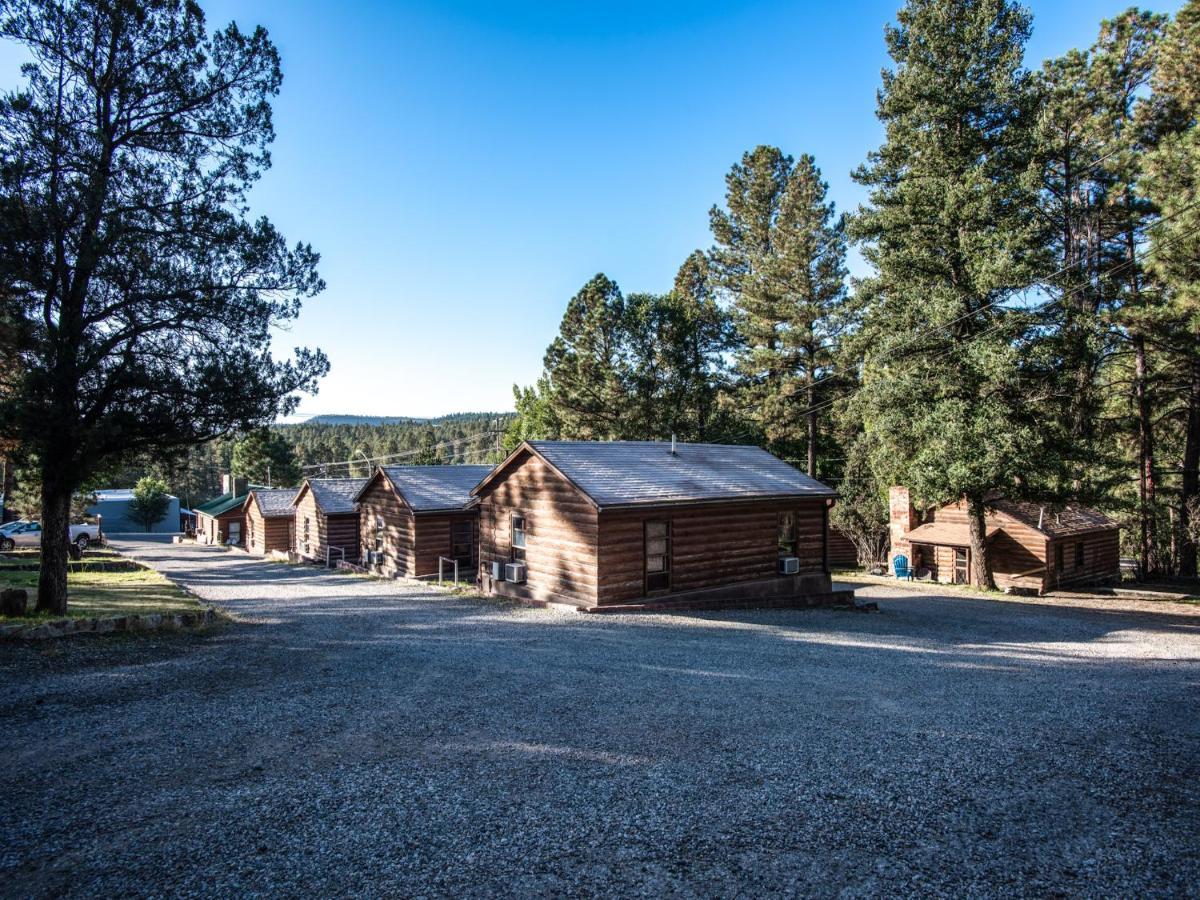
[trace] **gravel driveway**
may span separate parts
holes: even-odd
[[[0,754],[6,780],[0,814],[0,894],[584,895],[1194,895],[1200,880],[1200,609],[1176,604],[976,600],[869,586],[859,595],[879,600],[882,612],[792,611],[667,616],[595,617],[449,598],[432,590],[257,561],[208,547],[141,543],[126,548],[246,621],[208,635],[93,637],[42,647],[0,646]]]

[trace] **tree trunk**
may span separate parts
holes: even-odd
[[[4,506],[0,524],[14,520],[16,516],[12,509],[12,498],[16,488],[15,479],[15,467],[11,458],[6,458],[4,462],[3,477],[3,486]]]
[[[971,557],[971,581],[975,586],[990,590],[996,589],[992,573],[988,547],[986,541],[986,523],[984,503],[979,499],[968,497],[969,532]]]
[[[1155,487],[1154,476],[1154,453],[1152,417],[1147,388],[1147,372],[1145,342],[1144,336],[1139,332],[1131,335],[1135,353],[1135,397],[1137,409],[1139,465],[1139,523],[1140,565],[1143,575],[1158,573],[1157,540],[1154,513]]]
[[[1188,407],[1178,522],[1179,544],[1179,575],[1195,577],[1197,573],[1197,547],[1191,535],[1192,515],[1196,501],[1200,496],[1200,399],[1200,358],[1193,357],[1190,368],[1190,383],[1188,395]]]
[[[68,551],[72,488],[51,466],[43,464],[42,511],[42,535],[41,562],[36,610],[62,616],[67,610],[67,589]]]
[[[807,420],[807,473],[809,477],[816,477],[817,418],[819,413],[814,409],[815,395],[815,389],[810,377],[810,382],[807,387],[807,403],[808,407]]]

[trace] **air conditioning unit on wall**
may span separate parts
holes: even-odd
[[[526,568],[524,562],[510,562],[505,565],[505,580],[509,582],[520,584],[525,582],[526,576]]]
[[[491,576],[494,581],[504,581],[504,563],[497,561],[493,561],[491,564]]]
[[[791,557],[784,557],[780,559],[780,570],[782,574],[789,575],[794,575],[799,573],[800,560],[796,557]]]

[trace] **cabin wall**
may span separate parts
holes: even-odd
[[[459,560],[460,578],[473,580],[476,570],[478,539],[478,514],[474,511],[457,514],[417,515],[413,517],[415,536],[413,548],[413,572],[417,577],[437,575],[440,557],[450,558],[451,548],[451,525],[456,522],[466,522],[472,526],[471,552]],[[443,566],[445,578],[453,577],[453,565],[446,562]]]
[[[388,577],[413,575],[415,568],[415,522],[410,510],[382,478],[375,478],[359,498],[359,528],[362,550],[376,553],[370,565],[371,570]],[[382,547],[376,549],[378,519],[383,521]]]
[[[342,514],[326,515],[319,507],[311,490],[306,490],[296,505],[294,532],[295,551],[303,557],[324,562],[327,556],[327,549],[332,549],[331,560],[344,559],[349,562],[356,562],[359,557],[359,515],[357,511]],[[336,551],[339,547],[344,551],[344,556]],[[305,526],[307,520],[307,533]]]
[[[197,513],[197,523],[196,527],[197,537],[201,542],[216,545],[222,544],[229,535],[230,525],[236,523],[239,528],[241,535],[239,545],[244,545],[245,539],[245,516],[243,510],[239,507],[215,517],[202,513]]]
[[[831,526],[829,530],[828,540],[829,544],[829,563],[832,568],[856,568],[860,565],[856,546],[844,533]]]
[[[598,518],[595,507],[568,482],[536,456],[526,453],[513,463],[506,476],[490,485],[479,498],[479,560],[481,576],[485,585],[489,583],[492,562],[507,563],[512,559],[511,534],[512,515],[525,516],[527,545],[525,555],[527,578],[525,585],[513,585],[503,590],[526,599],[569,602],[579,605],[595,605],[597,596],[597,552]]]
[[[602,512],[600,516],[599,552],[600,576],[598,599],[599,604],[628,602],[646,596],[645,567],[645,522],[664,521],[670,522],[671,584],[668,594],[771,578],[779,575],[778,515],[788,510],[796,512],[797,550],[801,573],[826,573],[825,518],[827,508],[824,501],[789,501],[745,502]]]
[[[256,504],[250,503],[246,508],[245,541],[247,551],[263,556],[272,552],[288,552],[291,548],[292,530],[294,523],[294,516],[280,516],[264,517]]]
[[[1119,532],[1116,528],[1072,537],[1057,538],[1046,542],[1048,558],[1046,587],[1050,589],[1084,583],[1120,579]],[[1077,547],[1081,543],[1083,547],[1083,565],[1077,565]],[[1057,549],[1061,545],[1063,566],[1060,572],[1057,564],[1058,558]]]

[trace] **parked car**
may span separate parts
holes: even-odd
[[[20,547],[40,547],[43,533],[40,523],[33,521],[26,522],[10,523],[6,526],[9,530],[0,529],[0,550],[5,551]],[[91,544],[99,541],[100,535],[97,525],[82,523],[69,526],[69,540],[82,551],[86,550]]]
[[[14,520],[0,525],[0,535],[4,535],[25,525],[30,523],[28,520]]]

